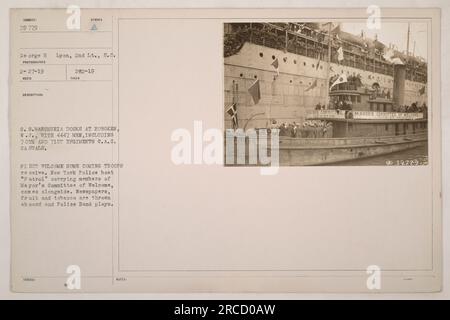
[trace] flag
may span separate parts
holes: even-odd
[[[393,63],[395,65],[402,65],[404,64],[402,60],[398,57],[396,57],[392,59],[391,63]]]
[[[334,87],[336,85],[347,82],[347,75],[344,73],[340,75],[334,82],[331,86],[330,89]]]
[[[227,114],[232,118],[233,128],[234,129],[238,128],[238,121],[237,112],[236,103],[233,103],[226,111]]]
[[[341,47],[339,47],[338,51],[337,49],[338,55],[338,59],[339,63],[344,60],[344,55],[343,48]]]
[[[341,31],[341,24],[340,22],[333,25],[332,23],[332,28],[331,32],[332,34],[336,34],[336,36],[339,40],[339,35],[338,35]]]
[[[317,86],[317,79],[315,79],[311,85],[306,89],[305,88],[305,92],[313,89]]]
[[[260,101],[261,97],[261,96],[259,80],[258,78],[249,88],[248,91],[252,97],[254,104],[256,104]]]
[[[277,75],[279,75],[279,65],[278,58],[277,58],[270,64],[276,69]]]
[[[398,57],[394,57],[394,50],[391,48],[390,48],[386,50],[383,56],[384,59],[388,62],[396,65],[398,64],[403,65],[403,61]]]
[[[390,49],[386,49],[384,53],[383,57],[386,61],[391,62],[393,55],[394,57],[394,52],[392,48],[388,48]]]
[[[318,60],[316,66],[316,70],[320,69],[319,68],[319,67],[321,60],[321,53],[319,53]]]
[[[419,91],[420,96],[421,96],[425,94],[425,86],[423,86]]]
[[[403,61],[398,57],[394,57],[395,54],[393,49],[391,48],[388,49],[384,51],[386,52],[384,53],[383,58],[390,63],[395,64],[403,64]]]
[[[304,22],[303,24],[297,24],[298,30],[295,32],[300,33],[301,33],[305,26]]]

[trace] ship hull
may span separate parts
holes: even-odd
[[[278,149],[280,166],[311,166],[337,164],[343,162],[385,155],[419,147],[427,146],[427,133],[420,133],[395,136],[373,137],[326,138],[294,138],[281,136],[279,140],[279,145]],[[229,155],[225,157],[225,162],[226,166],[266,166],[259,161],[256,163],[250,163],[249,158],[249,144],[254,143],[256,146],[259,140],[246,138],[245,161],[239,162],[235,153],[230,159]],[[267,141],[268,150],[267,154],[270,158],[274,153],[270,145],[270,136]],[[276,165],[272,158],[272,164],[268,165]],[[261,159],[260,153],[257,159]],[[235,140],[235,151],[237,147]]]
[[[325,66],[322,62],[323,69],[315,67],[318,61],[317,59],[303,56],[266,47],[246,42],[242,48],[237,54],[225,58],[224,71],[224,87],[225,109],[236,101],[239,121],[243,124],[248,123],[247,127],[267,127],[274,118],[279,123],[303,122],[308,114],[312,112],[317,104],[325,104],[328,93],[326,89],[327,74]],[[380,85],[381,90],[393,91],[393,76],[374,72],[353,67],[331,63],[331,67],[336,73],[361,74],[364,86],[371,88],[375,83]],[[420,90],[425,84],[407,80],[405,82],[404,103],[409,105],[417,101],[419,106],[427,101],[427,94],[420,95]],[[261,89],[261,99],[256,105],[247,90],[255,80],[259,78]],[[279,76],[271,64],[273,61],[271,56],[279,58]],[[231,118],[225,114],[225,128],[233,128]],[[318,86],[308,91],[315,78]],[[233,92],[233,84],[237,86],[237,90]],[[286,57],[286,63],[282,59]]]
[[[405,150],[427,145],[427,133],[422,133],[413,135],[401,136],[378,137],[356,138],[335,138],[313,139],[305,139],[280,137],[279,158],[281,166],[303,166],[331,164],[389,154]]]

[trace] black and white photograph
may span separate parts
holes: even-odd
[[[260,155],[258,161],[252,160],[252,143],[259,145],[266,136],[271,150],[278,149],[280,166],[337,165],[426,165],[428,161],[428,45],[428,24],[419,20],[384,19],[372,24],[364,21],[278,22],[264,22],[224,23],[224,76],[225,106],[224,125],[226,129],[237,131],[236,135],[247,136],[246,161],[238,161],[228,154],[226,165],[243,164],[263,164]],[[270,145],[274,137],[258,134],[262,131],[277,132],[278,146]]]

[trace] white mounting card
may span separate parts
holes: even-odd
[[[368,14],[365,9],[87,9],[72,7],[65,9],[11,9],[10,14],[10,112],[12,260],[11,289],[16,292],[440,292],[442,282],[441,199],[440,50],[440,9],[385,9]]]

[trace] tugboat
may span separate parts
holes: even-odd
[[[394,85],[393,100],[384,94],[380,94],[377,89],[360,88],[350,83],[340,84],[330,90],[330,100],[334,101],[336,109],[317,110],[307,115],[307,119],[313,121],[322,121],[332,125],[325,126],[326,130],[330,131],[326,138],[311,138],[297,137],[280,136],[279,148],[280,166],[295,166],[328,164],[382,155],[427,145],[427,108],[410,107],[410,112],[398,112],[407,110],[402,109],[404,96],[405,65],[395,65],[394,70]],[[340,102],[351,102],[351,110],[339,110]]]

